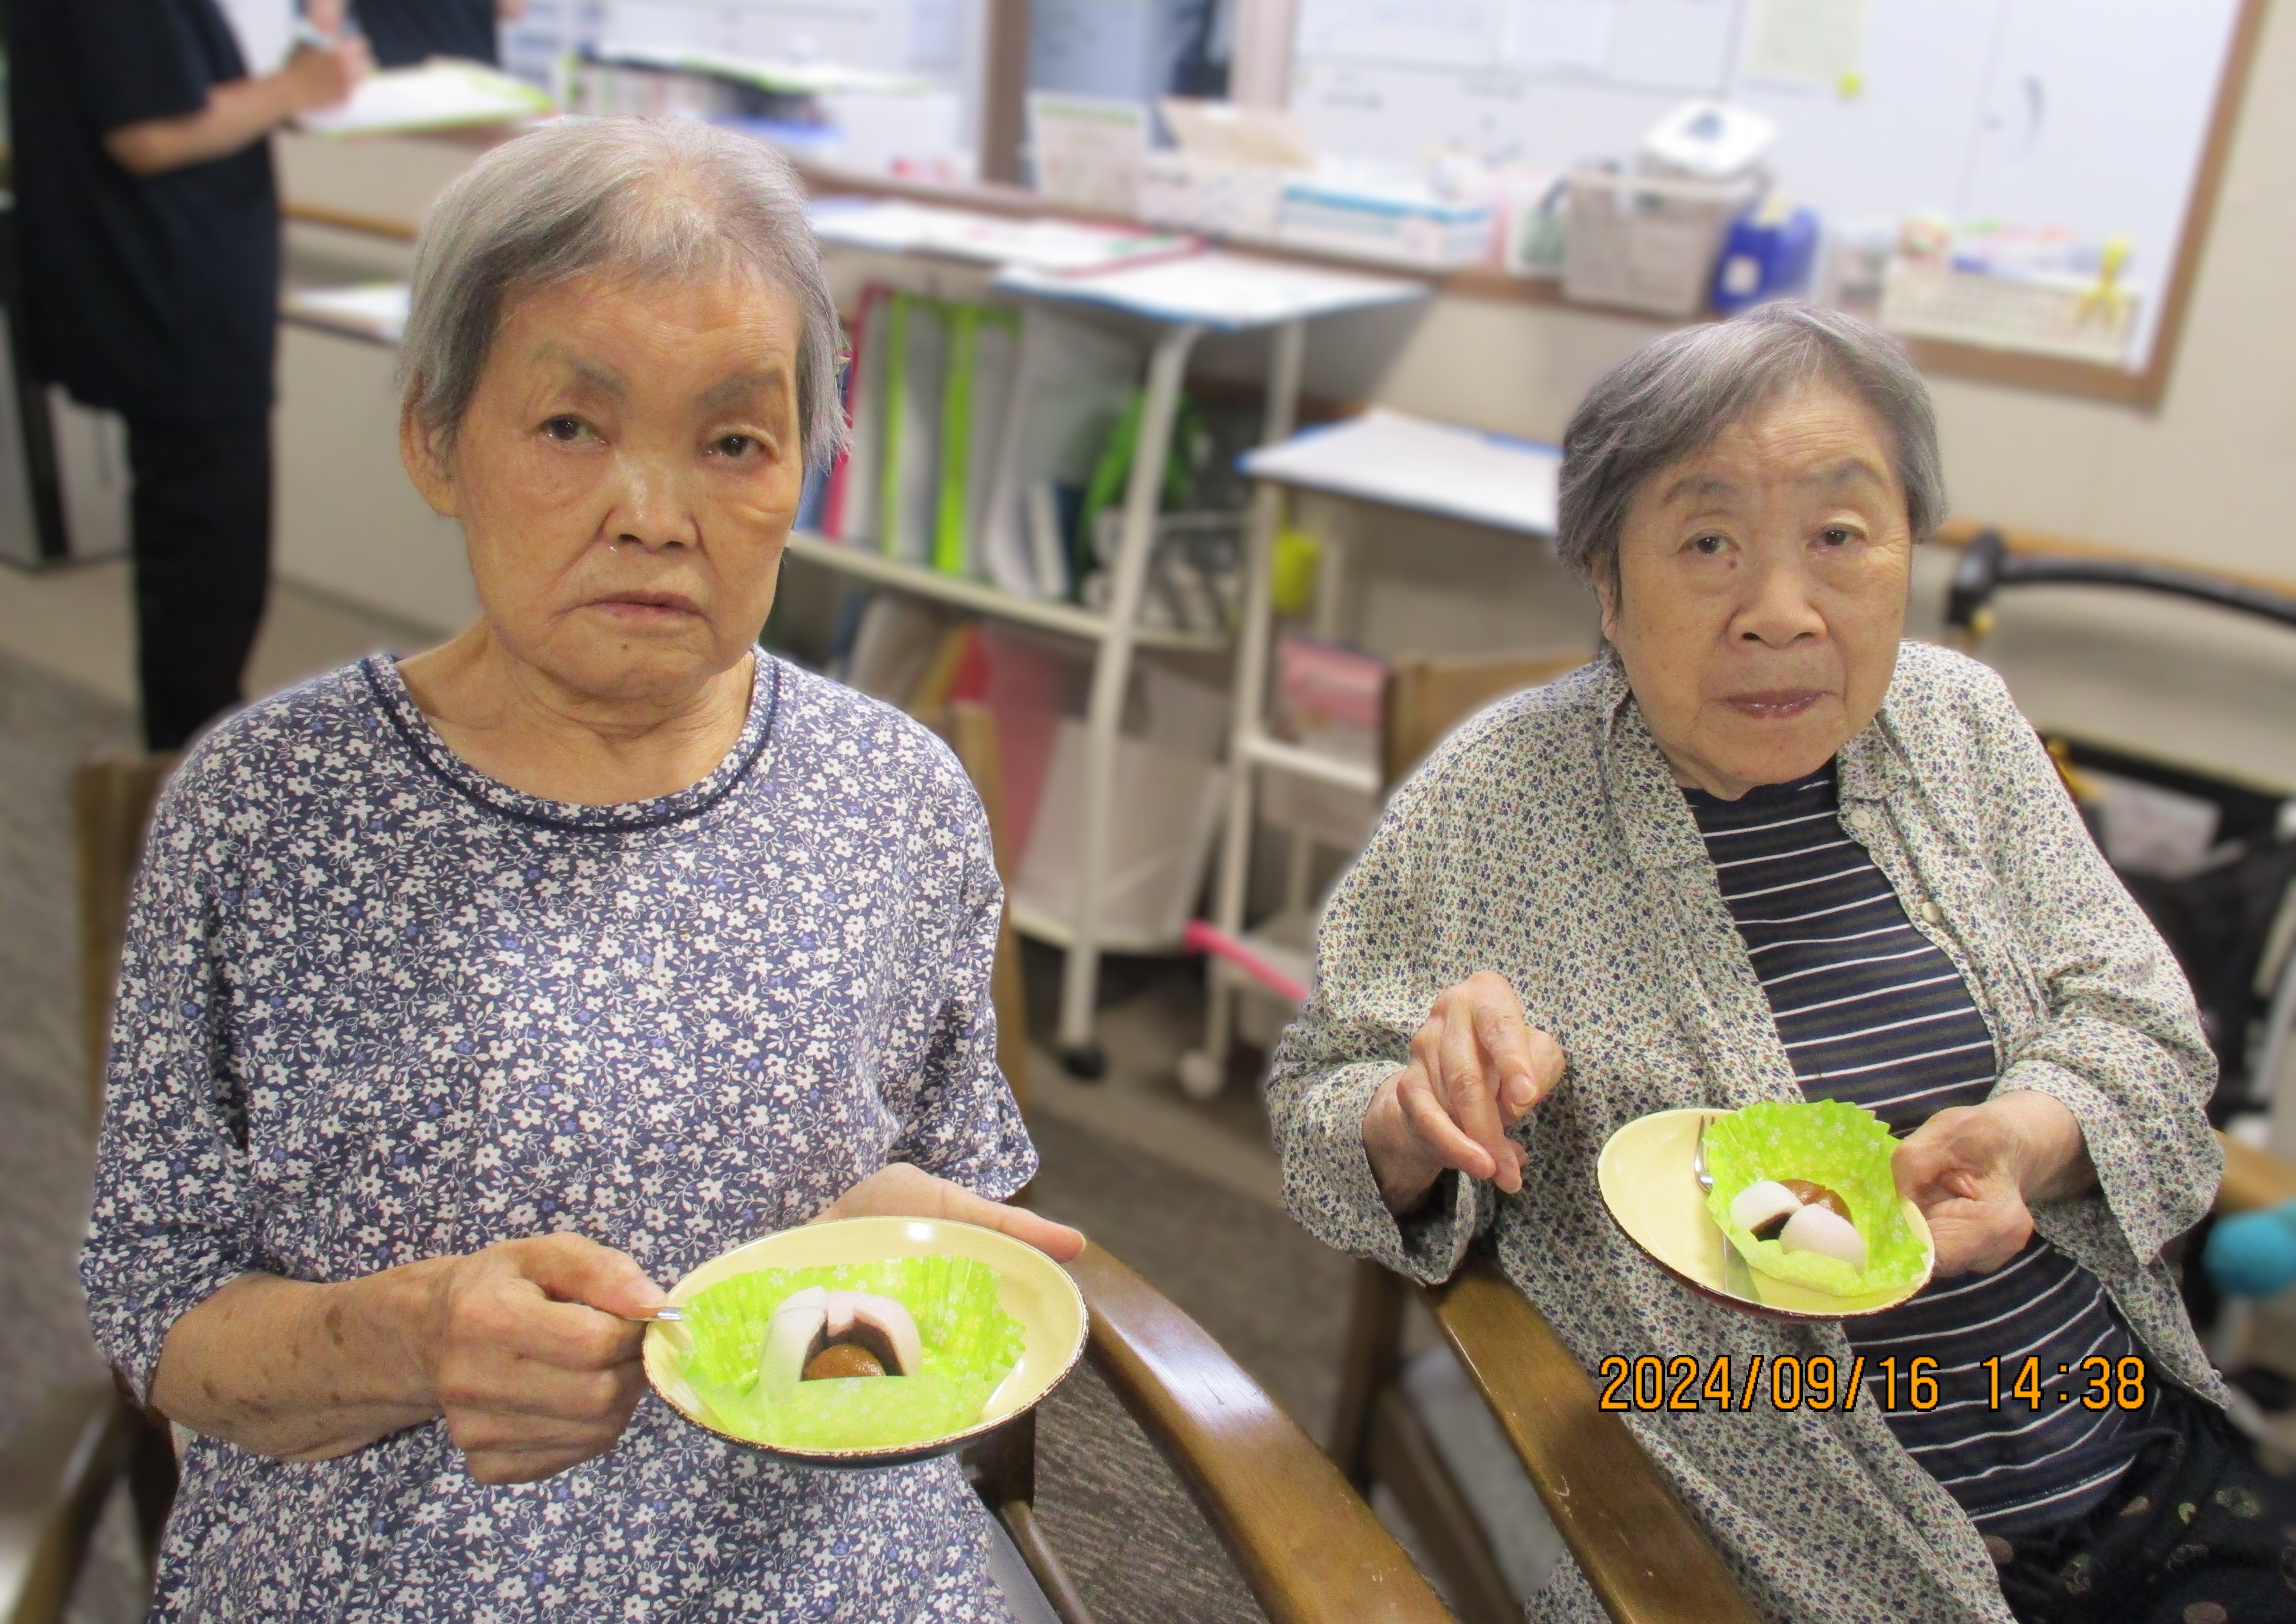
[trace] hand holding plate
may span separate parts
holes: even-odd
[[[1067,1263],[1080,1256],[1087,1242],[1082,1233],[1021,1208],[987,1199],[955,1183],[907,1163],[890,1163],[852,1186],[814,1222],[868,1216],[899,1216],[953,1220],[997,1231],[1037,1248],[1056,1261]]]

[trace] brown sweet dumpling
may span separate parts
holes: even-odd
[[[886,1374],[885,1366],[869,1349],[853,1341],[842,1341],[827,1346],[811,1357],[803,1369],[803,1380],[814,1380],[882,1376]]]
[[[1777,1181],[1795,1194],[1805,1206],[1813,1205],[1824,1207],[1846,1221],[1855,1221],[1847,1203],[1840,1194],[1829,1188],[1808,1180],[1787,1178]]]

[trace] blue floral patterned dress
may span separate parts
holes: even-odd
[[[519,794],[470,768],[429,727],[389,660],[370,659],[254,707],[219,727],[176,775],[160,808],[128,933],[85,1276],[99,1343],[143,1394],[173,1321],[242,1270],[327,1282],[544,1231],[573,1230],[627,1252],[661,1284],[737,1243],[809,1219],[870,1170],[903,1160],[1001,1198],[1031,1176],[1036,1157],[995,1059],[989,981],[1002,897],[978,800],[947,750],[898,712],[760,654],[745,730],[717,770],[684,791],[643,803],[584,808]],[[1002,1619],[986,1570],[987,1521],[950,1463],[855,1475],[786,1471],[688,1425],[648,1394],[619,1448],[539,1484],[480,1486],[436,1421],[326,1463],[283,1464],[205,1438],[192,1446],[164,1551],[154,1618],[381,1620]]]

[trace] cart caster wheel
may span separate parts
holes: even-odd
[[[1098,1082],[1104,1077],[1106,1067],[1105,1054],[1097,1043],[1064,1047],[1060,1052],[1059,1057],[1064,1069],[1072,1078],[1083,1082]]]
[[[1183,1054],[1178,1062],[1177,1076],[1181,1091],[1190,1099],[1208,1102],[1220,1094],[1225,1085],[1225,1069],[1207,1050],[1191,1049]]]

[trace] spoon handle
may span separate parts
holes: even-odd
[[[666,1306],[647,1314],[619,1316],[630,1323],[666,1323],[672,1324],[684,1323],[686,1318],[685,1311],[680,1307]]]

